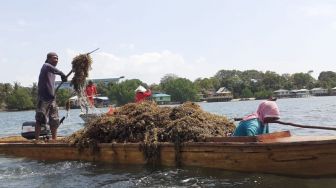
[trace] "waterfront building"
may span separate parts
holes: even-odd
[[[300,89],[298,90],[292,90],[290,91],[291,97],[298,98],[308,97],[311,96],[309,90],[305,89]]]
[[[280,98],[286,98],[291,97],[291,94],[289,90],[282,89],[278,89],[280,90],[277,90],[273,92],[275,97]]]
[[[86,80],[90,80],[95,84],[102,83],[106,85],[110,83],[118,83],[120,79],[125,78],[122,76],[118,78],[112,78],[96,79],[88,79]],[[73,89],[71,83],[71,81],[65,82],[62,83],[61,81],[56,81],[55,84],[56,89],[61,83],[63,84],[60,87],[60,89],[68,89],[72,90]]]
[[[331,89],[332,91],[332,95],[336,95],[336,87],[335,87]]]
[[[222,88],[219,88],[216,92],[209,96],[203,99],[206,101],[209,102],[224,102],[231,101],[233,99],[233,95],[232,95],[231,91],[230,91],[224,87],[220,87]]]
[[[328,95],[328,89],[320,88],[314,88],[310,90],[311,95],[316,96],[324,96]]]
[[[171,96],[167,94],[161,93],[154,93],[154,95],[153,93],[151,97],[155,102],[156,100],[156,103],[160,105],[169,104],[171,103]]]

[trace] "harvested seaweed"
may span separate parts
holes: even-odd
[[[72,71],[74,72],[74,76],[71,82],[71,83],[74,87],[75,91],[79,93],[84,86],[85,84],[86,79],[88,76],[89,70],[91,70],[92,60],[92,59],[89,54],[80,54],[73,59],[72,64]]]
[[[104,115],[87,122],[85,128],[66,138],[67,142],[76,145],[81,148],[88,147],[92,144],[103,143],[123,143],[127,142],[136,143],[142,143],[142,150],[148,163],[157,162],[160,152],[158,143],[163,142],[170,142],[175,144],[176,162],[178,164],[180,159],[179,155],[181,146],[184,142],[204,142],[206,137],[226,136],[234,131],[234,124],[225,117],[209,113],[202,110],[198,104],[188,102],[176,107],[160,107],[153,102],[148,101],[139,104],[133,103],[127,104],[119,108],[113,116]]]

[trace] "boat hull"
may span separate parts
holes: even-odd
[[[267,173],[295,176],[332,176],[336,175],[336,138],[331,139],[317,140],[311,139],[307,139],[296,141],[278,139],[273,142],[216,142],[186,143],[181,146],[180,152],[176,152],[174,144],[168,143],[159,143],[159,157],[155,164],[167,166],[177,166],[176,157],[178,153],[180,166],[189,166],[214,168],[237,171]],[[141,145],[137,143],[107,143],[98,145],[98,151],[93,151],[87,148],[79,150],[77,147],[61,143],[47,143],[37,144],[26,142],[20,143],[0,143],[0,154],[3,154],[41,160],[72,160],[95,161],[120,164],[146,164],[147,162],[144,156]]]
[[[80,114],[80,118],[85,122],[88,122],[95,118],[99,117],[101,115],[99,114]]]

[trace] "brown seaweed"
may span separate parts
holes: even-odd
[[[155,158],[159,157],[159,147],[156,145],[161,142],[168,142],[175,143],[175,148],[178,155],[182,143],[187,142],[202,142],[208,137],[224,137],[233,132],[234,128],[234,123],[223,116],[213,114],[203,111],[197,103],[188,102],[176,107],[159,107],[156,103],[148,101],[139,104],[135,103],[127,104],[119,108],[113,116],[103,115],[96,118],[86,123],[85,128],[78,131],[64,140],[69,143],[74,144],[81,148],[85,147],[89,147],[98,143],[123,143],[127,142],[136,143],[142,143],[142,149],[147,160],[150,161],[155,161]],[[177,154],[177,161],[179,161]]]

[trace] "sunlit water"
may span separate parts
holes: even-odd
[[[317,179],[286,177],[266,174],[246,173],[233,172],[221,170],[202,168],[176,168],[143,166],[125,165],[114,165],[88,162],[74,161],[55,161],[51,162],[31,160],[0,155],[0,187],[287,187],[336,187],[336,178],[321,178]],[[336,97],[310,97],[312,98],[289,99],[279,99],[277,102],[280,108],[281,114],[281,120],[300,124],[336,127]],[[260,101],[245,101],[243,102],[200,103],[203,109],[210,112],[227,116],[230,118],[242,116],[255,111]],[[0,112],[0,136],[16,135],[21,133],[21,124],[26,121],[34,121],[35,111],[26,111],[24,112]],[[83,127],[83,122],[79,117],[80,110],[71,110],[70,115],[59,128],[59,135],[69,135],[75,131]],[[271,124],[270,131],[287,130],[291,130],[294,135],[336,135],[336,131],[297,128],[283,125]],[[60,116],[65,116],[67,112],[60,110]],[[103,113],[107,109],[100,109]]]

